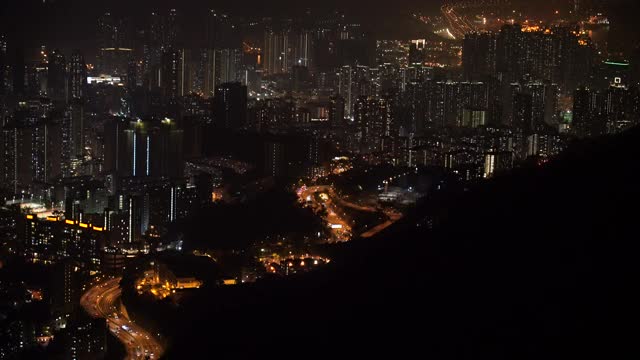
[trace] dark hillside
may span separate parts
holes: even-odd
[[[343,246],[342,255],[322,270],[295,278],[259,283],[243,287],[217,289],[194,300],[183,315],[187,330],[178,335],[165,357],[170,359],[214,357],[220,359],[317,357],[330,358],[381,358],[384,353],[391,358],[578,358],[582,357],[625,358],[638,354],[637,341],[638,299],[635,288],[638,278],[638,208],[640,197],[638,188],[640,129],[635,129],[619,136],[576,145],[547,166],[527,168],[456,195],[440,200],[436,230],[428,230],[424,220],[430,209],[428,204],[376,239],[358,240]]]

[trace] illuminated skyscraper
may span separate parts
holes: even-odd
[[[241,62],[241,51],[238,49],[227,48],[225,49],[209,49],[204,51],[201,55],[200,73],[204,78],[203,85],[203,89],[205,97],[212,97],[217,87],[225,83],[236,82],[240,80]]]
[[[374,39],[367,33],[362,30],[360,24],[347,24],[339,27],[338,32],[337,48],[336,48],[339,65],[349,65],[354,66],[358,65],[373,66],[375,62],[375,54],[376,44]]]
[[[165,22],[164,44],[163,49],[176,48],[178,44],[179,35],[179,17],[178,13],[176,9],[170,9],[167,15]]]
[[[79,50],[75,50],[72,54],[69,64],[69,90],[71,99],[79,99],[83,98],[84,94],[84,90],[87,79],[86,63],[82,54]]]
[[[190,92],[191,88],[191,81],[188,79],[189,71],[186,67],[190,64],[190,51],[184,50],[170,50],[163,53],[161,72],[158,85],[162,91],[162,94],[164,98],[171,102],[175,102],[178,98],[184,96]]]
[[[77,167],[81,162],[83,158],[86,144],[86,129],[84,107],[82,102],[77,99],[73,99],[64,114],[62,121],[62,170],[63,176],[68,177],[78,175],[77,171]]]
[[[422,39],[412,40],[410,44],[409,55],[409,64],[423,64],[425,59],[426,47],[426,40]]]
[[[498,37],[495,33],[472,33],[466,35],[463,44],[463,57],[462,59],[464,71],[465,80],[484,80],[487,76],[496,76],[496,61]]]
[[[245,125],[247,118],[247,87],[238,82],[222,84],[216,88],[214,100],[214,124],[218,127],[229,129],[240,129]]]
[[[230,16],[211,9],[207,15],[206,32],[206,49],[240,49],[240,40],[238,35],[236,26]]]
[[[198,73],[202,83],[202,90],[205,97],[212,97],[217,87],[223,83],[239,81],[241,68],[241,42],[236,24],[233,19],[229,16],[212,9],[207,15],[206,30],[206,43],[201,55]]]
[[[294,65],[298,66],[302,66],[312,69],[314,66],[314,49],[313,32],[305,30],[300,30],[296,35],[295,42]]]
[[[263,56],[264,60],[264,64],[263,68],[267,76],[268,75],[275,75],[289,72],[289,62],[290,58],[289,49],[289,31],[276,31],[269,29],[265,32],[264,39]]]
[[[7,42],[5,36],[2,34],[0,34],[0,96],[8,93],[9,85],[9,66],[7,56]]]
[[[521,129],[525,129],[529,132],[531,131],[534,117],[533,112],[533,96],[529,93],[520,92],[514,96],[513,105],[513,110],[512,125],[516,128]]]
[[[485,154],[484,159],[484,169],[483,178],[490,178],[495,176],[495,175],[505,171],[510,170],[513,166],[514,157],[512,152],[506,151],[500,152],[489,152]]]
[[[369,67],[360,65],[356,66],[346,65],[340,68],[338,76],[339,83],[338,86],[338,94],[344,98],[345,102],[345,118],[352,118],[356,99],[360,96],[368,96],[373,95],[373,91],[372,84],[370,80],[370,71]]]
[[[425,84],[419,81],[412,81],[406,84],[406,89],[403,94],[402,100],[406,110],[406,123],[402,124],[410,133],[422,133],[429,125],[431,119],[427,119],[427,94]]]
[[[68,87],[66,69],[66,61],[64,55],[58,50],[54,50],[49,53],[48,59],[47,91],[50,98],[55,102],[66,103],[67,99],[67,89]]]
[[[286,176],[287,172],[287,166],[285,154],[285,143],[275,140],[272,141],[267,141],[265,144],[265,175],[276,178],[280,178]]]
[[[110,13],[106,13],[98,19],[98,59],[97,68],[100,73],[105,74],[126,76],[129,59],[132,55],[132,50],[130,30],[128,22],[124,19]]]
[[[445,82],[427,82],[428,104],[429,111],[427,118],[428,126],[443,127],[454,127],[462,125],[464,110],[486,110],[488,106],[488,88],[486,84],[481,82],[458,82],[449,81]]]
[[[361,137],[361,148],[365,153],[377,151],[381,150],[382,138],[390,134],[392,119],[392,113],[391,108],[385,99],[378,99],[361,96],[356,101],[354,112],[354,120]]]
[[[178,127],[175,121],[166,119],[159,122],[147,121],[135,121],[114,117],[105,124],[105,170],[110,173],[114,173],[122,177],[157,177],[180,178],[184,173],[183,146],[183,130]]]
[[[24,125],[14,124],[7,126],[2,130],[2,170],[3,174],[2,183],[11,184],[15,191],[21,189],[30,190],[34,183],[50,183],[60,175],[61,153],[60,139],[61,135],[59,125],[52,122],[44,121],[35,124]]]
[[[344,98],[338,95],[330,97],[329,116],[329,122],[331,127],[339,127],[344,125],[345,105]]]
[[[220,50],[216,50],[215,54],[216,56],[216,68],[219,73],[219,77],[218,82],[219,84],[239,81],[238,74],[240,70],[240,61],[241,53],[239,49],[222,49]]]

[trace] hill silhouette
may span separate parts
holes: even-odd
[[[640,194],[638,189],[640,129],[633,129],[623,134],[576,144],[544,167],[530,166],[464,191],[453,189],[432,197],[398,224],[374,238],[356,240],[341,247],[335,260],[321,270],[286,279],[262,281],[252,285],[212,289],[193,300],[181,314],[182,321],[164,358],[190,358],[243,359],[308,357],[315,358],[423,358],[440,359],[481,358],[506,359],[599,357],[604,358],[628,358],[639,353],[637,342],[638,298],[635,287],[638,277],[638,209]]]

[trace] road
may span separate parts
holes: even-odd
[[[317,209],[324,205],[327,211],[327,216],[326,221],[330,224],[343,226],[338,229],[333,228],[333,236],[335,241],[346,241],[350,239],[351,235],[351,228],[346,219],[346,215],[341,208],[346,207],[365,212],[375,212],[381,210],[388,216],[388,220],[372,228],[359,236],[366,238],[371,237],[393,224],[402,217],[402,214],[390,209],[378,209],[372,206],[366,206],[347,201],[337,196],[332,186],[324,185],[322,186],[313,186],[304,188],[303,191],[299,191],[300,198],[305,200],[309,199],[315,208]],[[322,204],[318,204],[315,195],[316,193],[327,194],[327,199],[322,200]]]
[[[451,32],[456,38],[461,39],[467,34],[472,32],[476,32],[477,28],[468,20],[465,17],[458,14],[455,9],[456,5],[446,4],[441,6],[441,12],[443,16],[449,24],[449,28]]]
[[[119,285],[121,278],[114,278],[96,284],[83,294],[80,302],[82,306],[89,315],[95,318],[105,318],[109,329],[125,346],[127,353],[127,359],[157,359],[161,356],[163,349],[159,342],[152,334],[130,320],[125,310],[124,312],[116,305],[121,295],[121,290]]]
[[[390,219],[386,221],[359,235],[364,238],[368,238],[372,237],[393,224],[398,220],[402,218],[403,214],[389,210],[384,212]]]
[[[299,191],[298,194],[301,200],[311,202],[313,208],[317,211],[324,207],[326,210],[327,215],[325,221],[331,226],[332,240],[338,242],[347,241],[351,239],[351,227],[348,223],[344,211],[334,204],[328,196],[333,190],[330,186],[312,186]],[[318,202],[316,198],[315,194],[325,194],[327,197]]]

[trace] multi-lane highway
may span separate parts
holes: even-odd
[[[346,215],[342,209],[346,207],[365,212],[375,212],[380,210],[375,207],[358,204],[344,200],[336,194],[332,186],[324,185],[319,186],[312,186],[301,189],[298,193],[301,199],[311,202],[316,209],[324,206],[327,211],[326,221],[332,226],[332,235],[334,241],[345,241],[350,240],[352,230],[346,219]],[[401,218],[402,214],[390,209],[380,209],[387,215],[388,220],[372,228],[360,236],[364,237],[372,237],[392,224]],[[320,197],[321,203],[316,202],[316,194],[325,194],[326,196]]]
[[[457,38],[462,39],[466,34],[477,31],[475,25],[463,16],[459,15],[456,11],[456,6],[459,4],[446,4],[441,7],[441,12],[443,16],[449,24],[449,28],[451,32]]]
[[[97,318],[105,318],[109,329],[125,346],[127,351],[127,359],[158,359],[164,350],[158,340],[149,332],[130,320],[118,301],[121,295],[121,290],[119,284],[121,278],[113,278],[96,284],[83,294],[81,300],[81,304],[90,316]]]

